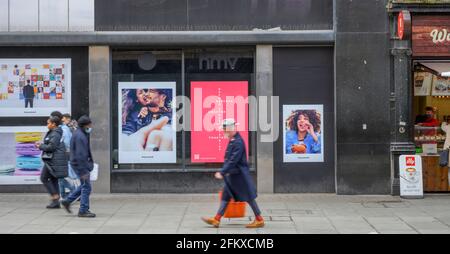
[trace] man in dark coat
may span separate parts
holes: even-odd
[[[23,94],[25,102],[25,108],[27,108],[29,104],[32,109],[33,107],[33,100],[35,95],[33,86],[30,85],[29,81],[27,81],[27,83],[23,88]]]
[[[255,221],[245,226],[248,228],[259,228],[264,226],[264,221],[258,206],[255,200],[257,196],[256,189],[250,175],[247,159],[245,144],[241,136],[235,129],[235,123],[234,119],[225,119],[223,124],[224,134],[230,140],[226,149],[224,164],[220,172],[215,173],[215,177],[218,179],[223,179],[225,183],[220,207],[215,217],[209,218],[202,218],[203,221],[215,227],[219,226],[221,218],[224,214],[228,204],[232,200],[239,202],[247,202],[252,209],[255,215]]]
[[[67,199],[63,200],[62,204],[67,211],[71,213],[70,207],[71,203],[78,199],[81,195],[79,214],[78,212],[78,217],[89,217],[91,218],[96,216],[95,214],[89,211],[89,197],[91,192],[90,173],[93,169],[94,165],[93,159],[90,147],[90,134],[92,130],[92,120],[87,116],[82,116],[78,121],[78,125],[79,127],[72,136],[70,148],[70,163],[75,173],[79,176],[81,185],[67,197]]]
[[[51,203],[46,207],[50,209],[60,208],[59,197],[60,199],[59,192],[58,179],[66,177],[68,174],[68,169],[67,158],[64,144],[61,140],[63,131],[59,126],[61,121],[57,116],[51,116],[46,123],[49,130],[44,139],[44,143],[37,143],[35,146],[43,152],[43,158],[44,166],[40,178],[42,182],[51,196]]]

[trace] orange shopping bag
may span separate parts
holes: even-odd
[[[237,202],[232,199],[229,203],[225,211],[224,218],[238,218],[245,217],[246,209],[246,202]],[[219,200],[221,200],[223,191],[220,191],[219,194]]]

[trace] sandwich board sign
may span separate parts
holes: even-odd
[[[399,167],[400,189],[400,196],[403,198],[423,198],[423,186],[422,165],[422,161],[421,156],[417,155],[401,155],[399,158]]]

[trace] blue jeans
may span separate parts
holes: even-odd
[[[89,209],[89,198],[91,191],[90,174],[85,174],[87,175],[80,176],[80,186],[77,187],[74,191],[70,193],[66,200],[70,203],[74,202],[77,199],[81,196],[79,213],[85,213],[90,210]]]
[[[64,178],[59,178],[58,181],[60,196],[62,199],[66,199],[67,195],[66,192],[66,188],[70,190],[69,191],[70,193],[74,191],[75,188],[73,184],[72,184]]]

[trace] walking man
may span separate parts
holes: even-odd
[[[248,228],[257,228],[264,227],[264,221],[258,206],[255,200],[257,196],[256,189],[250,175],[246,153],[245,144],[241,136],[235,129],[235,123],[234,119],[224,119],[223,126],[224,135],[230,140],[226,149],[224,164],[221,171],[214,174],[217,179],[223,179],[225,183],[220,207],[215,217],[209,218],[202,217],[202,220],[206,223],[215,227],[219,227],[221,218],[224,214],[228,204],[232,198],[233,200],[239,202],[247,202],[252,209],[255,215],[255,221],[245,226]]]
[[[94,165],[90,147],[90,134],[92,130],[92,120],[87,116],[82,116],[78,121],[79,128],[76,130],[72,137],[70,148],[70,164],[75,172],[80,177],[80,184],[66,199],[61,202],[67,212],[71,213],[70,205],[79,197],[81,196],[79,212],[78,213],[78,217],[88,217],[92,218],[97,216],[89,210],[89,197],[91,192],[90,173],[93,169]]]

